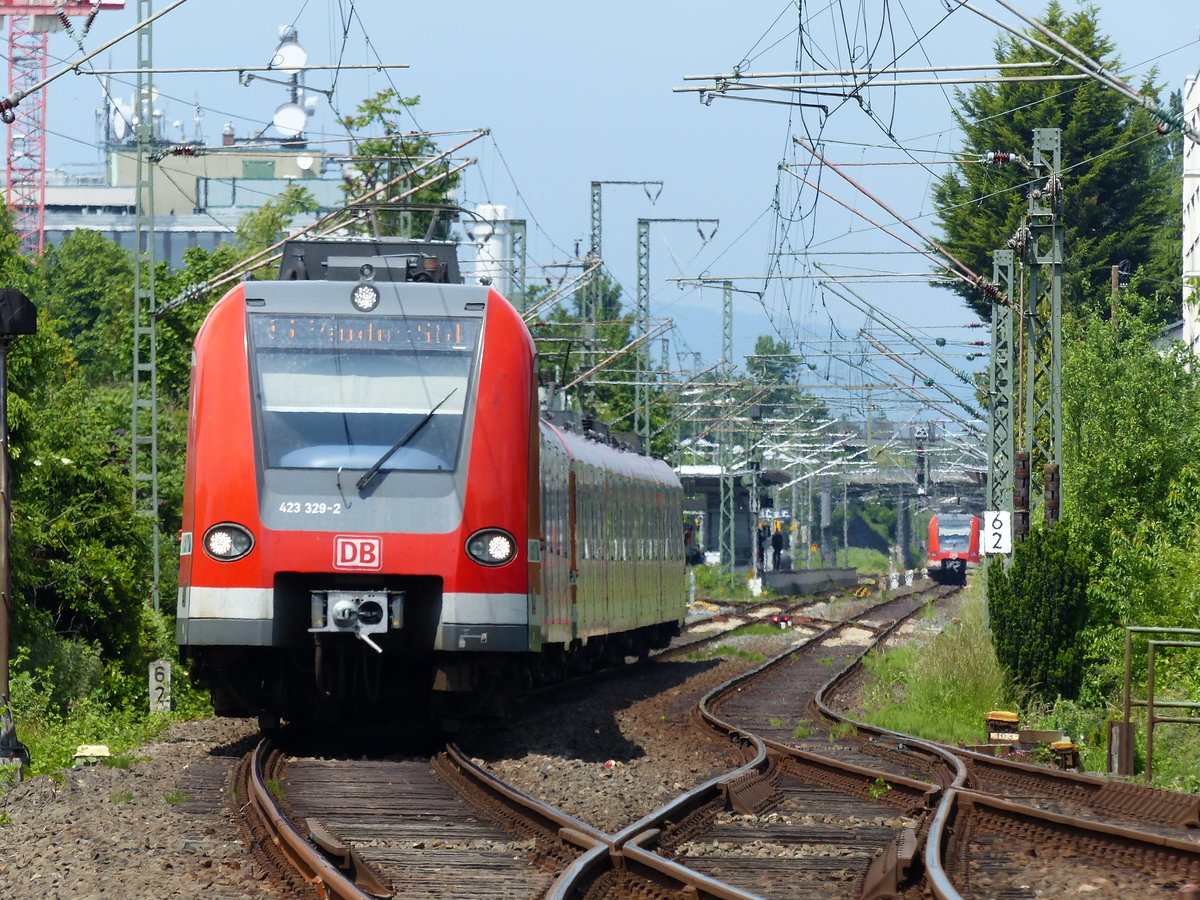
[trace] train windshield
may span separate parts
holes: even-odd
[[[969,551],[973,517],[966,515],[938,515],[938,535],[939,549],[944,552],[949,551]]]
[[[249,325],[257,383],[256,402],[268,468],[336,469],[370,469],[410,431],[414,433],[381,464],[380,470],[454,470],[458,456],[481,320],[464,318],[413,318],[374,316],[289,316],[250,314]]]

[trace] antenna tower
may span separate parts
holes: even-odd
[[[8,17],[8,83],[10,95],[24,91],[44,80],[47,73],[47,37],[50,32],[66,30],[80,42],[100,10],[125,8],[125,0],[64,0],[60,2],[21,2],[17,0],[0,0],[0,16]],[[6,178],[8,201],[14,212],[15,226],[20,238],[21,253],[38,256],[44,248],[46,92],[42,90],[29,95],[22,108],[23,112],[7,129]],[[85,24],[78,36],[68,17],[86,15]]]

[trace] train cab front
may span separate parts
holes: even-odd
[[[500,343],[487,314],[489,304],[505,307],[497,318],[509,322],[515,315],[506,302],[483,287],[375,282],[369,284],[336,282],[248,282],[219,303],[196,339],[177,637],[219,713],[306,720],[382,714],[427,697],[440,671],[439,656],[480,643],[518,651],[529,648],[526,505],[529,428],[512,427],[531,403],[532,364],[520,378],[493,363],[482,350],[487,342]]]

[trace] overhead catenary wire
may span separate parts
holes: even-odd
[[[970,285],[975,285],[974,281],[966,275],[960,272],[950,272],[948,266],[933,253],[926,249],[921,247],[896,233],[885,225],[876,221],[854,206],[842,200],[823,188],[794,171],[786,165],[779,167],[810,187],[857,215],[871,225],[902,243],[906,246],[946,268],[948,274]]]
[[[1182,117],[1164,109],[1158,101],[1142,94],[1120,78],[1112,74],[1097,61],[1090,57],[1038,20],[1024,13],[1005,0],[994,0],[1000,5],[1045,36],[1061,49],[1056,50],[1024,32],[974,6],[966,0],[949,0],[991,22],[1046,53],[1061,60],[1091,78],[1115,90],[1144,109],[1156,120],[1168,129],[1182,132],[1194,142],[1200,143],[1200,133]]]
[[[922,343],[898,321],[851,289],[841,285],[826,285],[834,294],[862,311],[893,333],[943,366],[968,386],[976,387],[968,375],[950,364],[937,353]],[[825,269],[820,263],[813,264],[824,273]],[[842,290],[851,295],[854,299],[845,295]]]
[[[957,72],[1045,68],[1054,67],[1054,62],[1030,61],[1032,62],[989,63],[960,65],[903,67],[889,66],[878,69],[852,68],[799,71],[790,71],[755,73],[747,73],[739,71],[705,75],[685,75],[682,80],[689,81],[707,80],[722,81],[749,80],[763,78],[789,78],[843,76],[861,76],[874,79],[886,74],[911,74],[945,72]]]
[[[586,286],[588,280],[603,264],[602,260],[596,259],[589,262],[583,270],[569,282],[557,288],[523,313],[523,319],[528,323],[540,316],[545,312],[571,296],[582,287]]]
[[[279,255],[271,255],[288,242],[324,226],[325,230],[317,234],[326,234],[344,226],[343,219],[351,206],[365,203],[411,177],[421,170],[434,163],[450,158],[453,153],[486,135],[488,131],[484,129],[457,145],[353,200],[344,208],[332,211],[314,222],[202,283],[190,285],[174,298],[155,311],[156,318],[187,302],[199,299],[214,289],[242,277],[247,273],[279,259]],[[459,165],[448,169],[407,190],[393,201],[400,202],[421,190],[458,172],[475,162],[469,159]]]
[[[260,66],[186,67],[131,69],[127,68],[109,69],[99,69],[89,68],[85,71],[79,71],[78,67],[85,60],[80,60],[67,70],[75,70],[78,75],[148,74],[192,74],[284,72],[280,67],[271,65]],[[314,64],[294,67],[296,72],[358,70],[381,71],[387,69],[410,68],[409,64],[380,62],[373,64]],[[326,94],[331,92],[305,84],[303,90]]]
[[[891,215],[899,223],[914,233],[929,247],[933,248],[938,254],[951,263],[954,268],[968,282],[997,302],[1002,299],[994,287],[959,260],[938,242],[928,237],[893,210],[886,204],[835,165],[826,160],[818,151],[801,140],[797,136],[793,136],[792,140],[805,149],[816,158]]]
[[[1028,83],[1090,80],[1091,75],[1083,74],[1057,74],[1053,75],[1003,76],[936,79],[910,79],[881,81],[876,80],[871,84],[853,81],[838,81],[790,84],[742,84],[738,83],[722,84],[715,88],[701,87],[675,87],[672,92],[722,95],[732,92],[771,91],[796,93],[847,92],[842,94],[830,94],[836,97],[853,98],[865,87],[883,88],[905,86],[925,86],[971,84]]]
[[[561,389],[565,392],[576,386],[597,372],[602,370],[615,361],[648,342],[659,334],[673,325],[672,321],[668,320],[659,323],[651,330],[646,333],[635,338],[623,347],[611,354],[592,368],[581,374]]]
[[[13,111],[23,99],[42,89],[54,81],[71,71],[79,71],[78,67],[101,53],[134,34],[158,19],[182,5],[188,0],[175,0],[175,2],[156,13],[149,16],[144,20],[94,51],[24,90],[17,91],[0,100],[0,120],[9,124],[13,123],[16,117]]]

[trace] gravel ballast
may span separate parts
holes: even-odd
[[[129,766],[90,764],[26,780],[0,796],[0,896],[14,900],[89,900],[96,898],[213,898],[237,900],[278,896],[240,842],[236,820],[224,799],[224,774],[231,764],[248,750],[258,725],[248,720],[212,719],[173,724],[159,741],[131,753]]]

